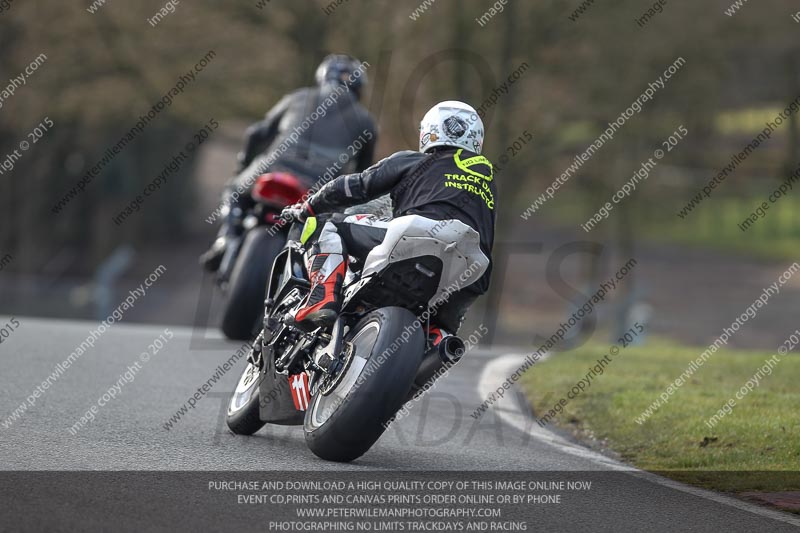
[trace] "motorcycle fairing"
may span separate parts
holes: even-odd
[[[382,243],[373,249],[366,258],[360,281],[348,287],[345,293],[345,307],[371,279],[376,278],[395,264],[416,260],[414,267],[419,273],[419,279],[431,278],[430,271],[437,275],[438,281],[427,303],[430,304],[478,280],[488,268],[489,260],[481,250],[479,234],[472,228],[458,220],[437,221],[417,215],[408,215],[391,220],[388,225],[387,232]],[[435,268],[436,262],[432,262],[428,258],[437,258],[441,264],[439,271]]]

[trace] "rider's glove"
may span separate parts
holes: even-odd
[[[281,218],[291,221],[296,220],[303,223],[311,214],[310,210],[307,203],[298,203],[284,208],[281,213]]]

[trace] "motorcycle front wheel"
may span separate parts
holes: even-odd
[[[313,396],[305,415],[304,428],[306,444],[316,456],[326,460],[341,462],[353,461],[365,453],[379,438],[385,430],[385,425],[403,405],[420,365],[424,349],[424,337],[419,323],[410,311],[399,307],[387,307],[371,312],[346,333],[344,340],[353,347],[348,351],[340,375],[331,383],[323,382],[318,392]]]
[[[246,366],[229,401],[226,419],[227,425],[233,433],[240,435],[253,435],[266,424],[260,419],[259,386],[264,377],[257,367],[248,361]]]

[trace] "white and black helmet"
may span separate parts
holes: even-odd
[[[465,103],[457,101],[445,101],[436,105],[427,112],[420,123],[419,151],[425,153],[436,147],[443,146],[449,146],[462,148],[477,154],[481,154],[484,138],[484,124],[474,108]]]

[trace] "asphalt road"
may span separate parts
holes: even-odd
[[[560,475],[595,480],[592,490],[580,496],[567,494],[562,504],[527,509],[530,518],[551,531],[667,531],[785,531],[797,529],[800,519],[676,484],[649,474],[625,471],[619,464],[536,427],[513,397],[476,421],[470,415],[483,398],[482,393],[500,381],[503,370],[497,354],[474,350],[422,401],[412,407],[409,417],[394,423],[372,450],[351,465],[320,461],[306,448],[301,427],[266,427],[250,438],[230,435],[223,422],[225,404],[243,366],[243,361],[220,379],[202,399],[168,430],[163,426],[242,344],[211,340],[216,347],[201,347],[189,328],[171,327],[173,338],[145,363],[140,356],[166,327],[114,325],[15,420],[8,418],[97,325],[89,322],[48,321],[17,316],[20,325],[0,346],[0,471],[207,471],[224,472],[306,471],[325,477],[325,471],[364,472],[441,472],[442,479],[469,470],[472,477],[491,476],[487,471],[525,473],[550,479]],[[201,508],[192,520],[222,528],[256,519],[230,504],[204,516]],[[95,419],[76,430],[75,425],[138,361],[139,370],[117,390],[116,398],[96,408]],[[1,530],[35,529],[43,523],[25,522],[6,505],[0,516]],[[86,517],[79,507],[62,509],[62,527]],[[9,488],[7,479],[0,493],[23,509],[27,499]],[[78,486],[72,490],[85,496],[93,489]],[[14,483],[26,483],[26,474],[17,474]],[[141,512],[130,520],[148,520]],[[180,524],[189,529],[191,520]]]

